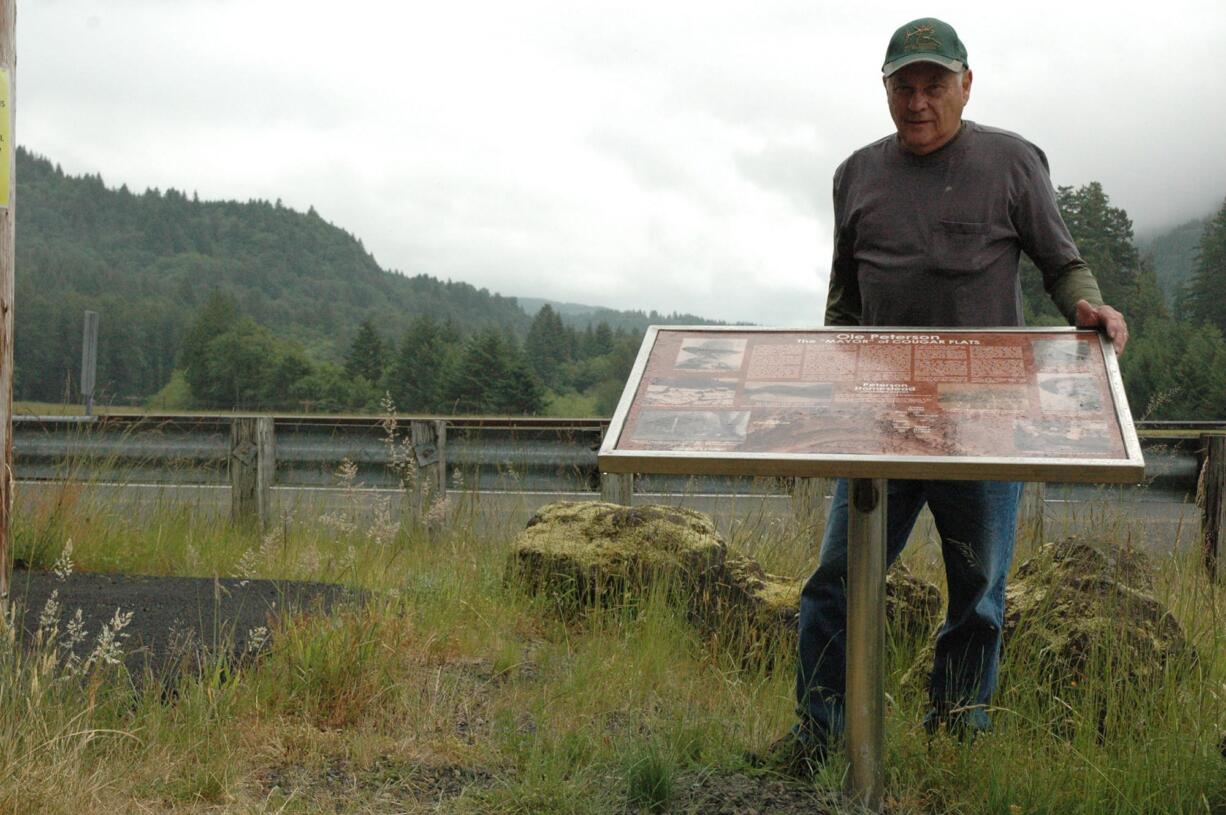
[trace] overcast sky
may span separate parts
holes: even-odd
[[[324,218],[360,237],[384,268],[464,281],[505,294],[781,325],[820,324],[831,244],[830,173],[850,151],[891,131],[879,68],[890,32],[916,16],[935,15],[954,23],[967,46],[975,80],[966,118],[1017,131],[1047,151],[1055,184],[1080,185],[1097,179],[1142,235],[1211,212],[1226,198],[1226,95],[1222,85],[1226,8],[1219,0],[1136,3],[928,3],[762,0],[724,4],[712,0],[337,2],[262,0],[18,0],[17,141],[75,173],[98,172],[110,186],[194,189],[204,199],[278,199],[301,211],[313,204]]]

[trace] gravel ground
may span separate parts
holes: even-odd
[[[726,775],[689,774],[678,779],[675,796],[667,812],[700,815],[817,815],[834,812],[841,802],[839,796],[818,791],[810,784],[776,776],[734,773]]]
[[[32,637],[39,624],[39,618],[52,592],[58,592],[60,631],[80,608],[88,636],[76,650],[83,657],[91,650],[102,627],[109,624],[117,611],[133,613],[123,645],[126,665],[133,677],[141,677],[148,666],[154,676],[170,681],[178,670],[196,665],[201,654],[224,649],[237,657],[257,648],[250,638],[252,631],[269,624],[279,614],[320,607],[326,609],[341,601],[353,599],[353,592],[335,584],[286,581],[139,576],[111,574],[74,573],[62,580],[51,572],[13,570],[10,595],[27,637]]]

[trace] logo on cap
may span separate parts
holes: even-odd
[[[903,49],[907,52],[920,51],[939,51],[941,47],[940,41],[936,39],[934,26],[930,24],[921,24],[906,32]]]

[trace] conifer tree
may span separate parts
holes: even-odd
[[[1187,294],[1186,302],[1194,321],[1213,325],[1226,334],[1226,200],[1213,218],[1207,225],[1200,239],[1198,256]]]
[[[1059,187],[1058,200],[1061,212],[1083,258],[1094,272],[1105,302],[1112,304],[1126,313],[1130,310],[1128,301],[1140,270],[1139,254],[1133,242],[1132,222],[1124,210],[1110,205],[1110,200],[1099,182],[1095,181],[1080,188]]]
[[[435,412],[441,409],[441,387],[447,355],[442,330],[439,324],[429,315],[422,315],[413,320],[402,338],[399,348],[384,381],[384,386],[399,410],[410,412]]]
[[[1132,310],[1131,298],[1137,290],[1141,266],[1139,254],[1133,242],[1132,223],[1125,210],[1112,206],[1100,183],[1096,181],[1078,188],[1067,186],[1058,188],[1057,201],[1060,212],[1083,259],[1094,273],[1104,300],[1130,317]],[[1039,324],[1062,324],[1064,320],[1044,290],[1042,275],[1028,258],[1022,263],[1022,286],[1028,322]]]
[[[1141,260],[1140,269],[1132,294],[1128,297],[1129,311],[1125,316],[1128,321],[1130,334],[1137,335],[1145,333],[1147,327],[1161,320],[1168,320],[1170,315],[1166,306],[1166,299],[1160,287],[1152,262],[1147,258]]]
[[[234,298],[218,289],[213,289],[202,309],[185,334],[181,347],[180,364],[193,395],[199,400],[210,390],[208,365],[209,357],[208,346],[214,339],[230,330],[239,320],[237,303]]]
[[[525,352],[528,364],[542,382],[551,387],[556,388],[560,382],[563,364],[569,359],[569,338],[559,315],[549,304],[545,304],[538,312],[531,325],[525,343]]]
[[[543,407],[543,393],[541,385],[513,341],[505,337],[497,329],[487,328],[471,336],[466,340],[454,365],[450,366],[442,389],[447,412],[462,413],[529,414],[540,412]]]
[[[377,384],[383,380],[386,351],[384,341],[370,320],[363,320],[346,356],[345,371],[352,378],[363,377],[368,383]]]

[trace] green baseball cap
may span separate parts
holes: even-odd
[[[929,17],[917,19],[902,26],[895,31],[889,43],[882,70],[884,76],[889,76],[908,64],[916,62],[932,62],[957,73],[967,67],[967,51],[953,27],[941,20]]]

